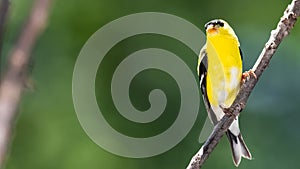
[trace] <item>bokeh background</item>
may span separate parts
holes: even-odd
[[[278,21],[290,0],[275,1],[271,0],[259,1],[261,0],[243,1],[233,0],[229,1],[169,0],[162,1],[158,0],[76,0],[56,0],[53,4],[47,28],[35,47],[30,67],[34,89],[26,91],[20,106],[20,114],[17,120],[9,156],[5,168],[10,169],[33,169],[37,168],[50,169],[67,169],[96,168],[117,169],[121,168],[140,169],[165,168],[180,169],[185,168],[192,156],[201,145],[198,139],[206,114],[202,102],[200,107],[199,114],[195,124],[189,134],[174,148],[160,155],[151,158],[137,159],[124,158],[110,153],[97,146],[86,134],[77,119],[72,100],[72,73],[76,59],[83,45],[92,34],[108,22],[128,14],[151,11],[169,13],[184,18],[203,30],[203,25],[208,21],[215,18],[222,18],[228,21],[234,29],[239,38],[244,55],[244,70],[251,68],[257,58],[269,36],[271,30],[275,28]],[[300,114],[299,110],[300,96],[300,53],[299,48],[300,26],[298,22],[290,35],[283,41],[266,71],[254,90],[240,119],[243,135],[254,158],[252,161],[243,160],[239,168],[255,168],[259,169],[268,168],[278,169],[287,168],[299,168],[298,153],[300,149]],[[165,115],[155,122],[145,125],[129,122],[116,112],[112,102],[108,99],[101,103],[105,108],[105,116],[115,129],[131,136],[144,137],[154,135],[163,131],[171,125],[177,115],[179,92],[174,80],[166,74],[155,70],[149,70],[139,74],[132,83],[130,94],[133,105],[142,110],[149,108],[148,93],[155,88],[160,88],[166,92],[168,99],[168,103]],[[191,68],[195,70],[197,57],[183,45],[172,39],[155,35],[140,35],[125,40],[118,44],[107,56],[107,64],[102,67],[109,73],[127,55],[137,50],[150,47],[157,47],[169,50],[179,55]],[[2,66],[5,65],[6,57],[15,41],[33,2],[32,0],[13,0],[11,4],[10,15],[4,43]],[[232,161],[229,144],[225,136],[210,157],[203,168],[235,168]],[[104,75],[98,74],[96,82],[96,91],[98,98],[107,97],[100,92],[110,90],[108,81],[112,78],[110,73]]]

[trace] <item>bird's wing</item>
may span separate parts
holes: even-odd
[[[211,107],[210,103],[208,99],[206,87],[206,79],[207,75],[208,61],[206,50],[206,46],[204,46],[201,51],[199,57],[199,61],[198,72],[200,83],[200,87],[202,94],[204,103],[210,119],[213,123],[215,126],[217,123],[218,122],[214,112],[213,111]]]

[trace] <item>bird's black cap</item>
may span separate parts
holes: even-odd
[[[223,21],[219,19],[214,19],[216,20],[209,21],[209,22],[205,24],[205,28],[206,30],[208,26],[211,25],[216,26],[217,25],[221,27],[225,26],[224,25],[224,21]]]

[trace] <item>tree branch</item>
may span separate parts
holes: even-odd
[[[193,157],[186,169],[198,169],[202,167],[204,163],[208,158],[210,154],[217,145],[221,138],[225,133],[234,120],[240,113],[245,107],[247,101],[250,95],[258,80],[261,76],[263,72],[269,64],[272,57],[276,51],[279,45],[285,37],[289,34],[295,23],[300,14],[300,0],[293,0],[290,4],[285,11],[278,24],[276,29],[272,31],[269,39],[262,51],[258,59],[252,69],[258,78],[252,77],[242,85],[240,90],[235,100],[229,109],[232,114],[226,114],[215,127],[212,133],[204,144],[200,149]]]
[[[17,108],[20,101],[26,78],[27,72],[27,67],[30,57],[31,51],[38,37],[45,27],[48,13],[48,9],[50,5],[50,0],[36,0],[27,21],[24,26],[22,31],[18,38],[18,39],[10,54],[8,63],[7,68],[0,85],[0,167],[2,167],[7,153],[11,137],[12,129],[14,125],[14,121],[17,115]]]

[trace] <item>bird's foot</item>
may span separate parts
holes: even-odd
[[[242,75],[241,82],[241,84],[245,84],[244,83],[251,78],[249,77],[252,76],[256,79],[257,79],[257,77],[254,71],[250,69],[249,71],[245,71]]]
[[[237,117],[232,111],[230,108],[227,108],[221,105],[218,106],[223,110],[221,111],[225,112],[223,113],[229,115],[230,116],[234,116],[234,117],[236,121]]]

